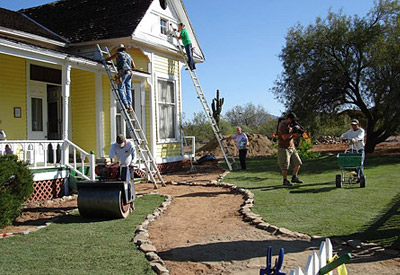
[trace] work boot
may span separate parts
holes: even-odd
[[[283,180],[283,185],[286,186],[293,186],[293,184],[288,181],[290,180],[284,179]]]
[[[297,176],[293,175],[292,178],[291,182],[294,183],[302,183],[304,182],[300,180]]]

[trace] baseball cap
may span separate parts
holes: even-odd
[[[351,122],[352,125],[358,125],[359,123],[360,122],[356,119],[353,119]]]
[[[289,118],[295,121],[299,120],[298,119],[295,113],[293,112],[289,112],[287,116],[287,118]]]
[[[125,44],[119,44],[117,48],[117,50],[122,50],[120,49],[126,50],[125,46],[123,45]]]
[[[123,144],[121,143],[125,142],[126,139],[125,139],[124,135],[120,134],[119,134],[116,139],[116,142],[119,144]]]

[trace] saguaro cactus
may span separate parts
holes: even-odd
[[[217,90],[216,95],[216,99],[215,97],[212,101],[211,107],[212,107],[213,116],[219,128],[220,115],[222,111],[222,106],[224,102],[224,98],[220,98],[219,95],[219,90]]]

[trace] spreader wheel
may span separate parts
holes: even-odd
[[[336,186],[337,188],[341,188],[342,186],[342,176],[339,174],[337,174],[336,177]]]

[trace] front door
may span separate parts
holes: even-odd
[[[62,132],[62,109],[61,90],[61,86],[51,85],[47,84],[47,89],[48,123],[48,133],[47,138],[50,140],[60,140],[62,137],[61,130]]]
[[[47,97],[46,84],[37,82],[31,82],[29,95],[28,99],[28,103],[30,108],[28,115],[28,138],[32,140],[42,140],[47,139],[47,123],[48,119],[47,104]]]

